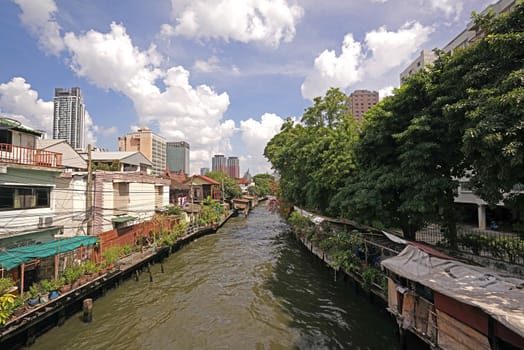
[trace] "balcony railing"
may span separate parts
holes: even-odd
[[[62,154],[54,152],[39,149],[17,146],[10,144],[0,143],[0,163],[7,163],[52,168],[58,168],[62,167]]]

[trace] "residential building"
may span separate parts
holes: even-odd
[[[66,140],[74,149],[82,149],[84,146],[85,124],[85,108],[80,88],[78,87],[71,88],[56,88],[54,98],[53,133],[53,139],[59,139]]]
[[[152,219],[156,211],[168,205],[169,205],[169,194],[170,180],[163,178],[135,172],[117,172],[95,171],[92,186],[93,198],[92,225],[94,234],[102,233],[116,228],[120,228]]]
[[[246,195],[250,192],[248,192],[248,188],[253,186],[256,184],[254,183],[253,183],[251,179],[243,178],[241,178],[236,180],[236,184],[241,188],[242,192],[242,194]]]
[[[189,174],[190,152],[190,146],[187,142],[181,141],[179,142],[167,142],[166,147],[166,158],[168,169],[172,172],[178,172],[182,171],[186,174]]]
[[[468,46],[472,43],[476,41],[483,36],[482,32],[476,29],[474,21],[470,21],[464,30],[454,38],[442,49],[444,52],[452,54],[456,49],[463,48]],[[506,13],[511,11],[517,4],[517,0],[499,0],[499,1],[486,7],[481,13],[483,15],[487,14],[490,11],[492,11],[494,15],[498,15],[502,13]]]
[[[62,171],[62,154],[36,148],[37,140],[43,133],[23,125],[18,121],[8,118],[0,118],[0,247],[9,248],[47,242],[54,239],[55,235],[59,233],[61,227],[55,226],[55,181]]]
[[[44,139],[36,139],[36,148],[43,150],[50,151],[62,154],[62,168],[64,172],[77,171],[87,171],[87,162],[78,151],[73,148],[66,140]]]
[[[213,172],[218,171],[220,171],[226,174],[227,174],[227,161],[225,156],[221,154],[218,154],[213,156],[212,161],[212,170]]]
[[[207,167],[202,167],[204,168],[200,168],[200,175],[205,175],[210,172],[210,169]]]
[[[220,183],[217,181],[206,176],[198,175],[194,175],[184,182],[184,184],[190,186],[190,196],[189,201],[195,203],[199,203],[208,197],[214,200],[220,200]]]
[[[91,154],[91,160],[94,169],[121,172],[137,172],[151,175],[152,171],[153,163],[148,159],[139,151],[129,152],[109,152],[93,151]],[[88,154],[82,152],[82,156],[87,160]]]
[[[434,52],[430,50],[424,49],[416,59],[405,69],[400,73],[400,77],[401,83],[405,81],[406,78],[425,68],[428,65],[433,64],[436,58],[436,56]]]
[[[143,154],[153,163],[152,174],[156,176],[159,176],[163,174],[166,168],[166,142],[164,138],[154,133],[148,127],[141,127],[136,132],[128,133],[126,136],[118,138],[118,150],[127,152],[134,151],[139,151]]]
[[[358,122],[362,122],[364,115],[370,108],[378,103],[379,99],[379,95],[377,91],[361,90],[354,90],[350,95],[348,99],[348,104],[352,114],[353,118]]]
[[[183,171],[177,172],[171,172],[166,169],[165,176],[171,180],[170,188],[169,203],[177,205],[181,207],[189,202],[190,189],[190,185],[187,185],[186,182],[188,179],[187,175]]]
[[[239,158],[237,157],[228,157],[227,162],[226,171],[228,176],[233,179],[237,179],[240,178],[240,173]]]
[[[451,54],[457,49],[466,47],[480,38],[484,34],[476,29],[474,21],[470,21],[464,30],[456,36],[446,45],[441,49],[445,52]],[[400,74],[400,79],[401,83],[408,77],[425,68],[428,64],[432,64],[436,58],[433,52],[428,50],[423,50],[419,56],[405,69]],[[498,2],[490,5],[480,13],[484,15],[491,11],[496,15],[509,12],[517,5],[517,0],[499,0]]]

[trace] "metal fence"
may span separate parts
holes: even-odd
[[[480,229],[469,226],[457,226],[457,232],[458,250],[461,252],[518,265],[524,265],[524,234],[491,230],[487,229]],[[447,244],[442,226],[435,224],[431,224],[416,233],[416,240],[422,242],[433,245],[439,245],[446,246]]]

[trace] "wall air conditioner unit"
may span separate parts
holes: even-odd
[[[52,225],[53,223],[53,217],[49,216],[47,217],[39,217],[38,227],[41,228],[48,227]]]

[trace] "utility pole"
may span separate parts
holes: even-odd
[[[92,194],[92,163],[91,146],[89,143],[88,148],[88,160],[87,165],[88,169],[86,185],[86,204],[87,226],[87,235],[90,236],[93,234],[93,216],[92,209],[93,211]]]

